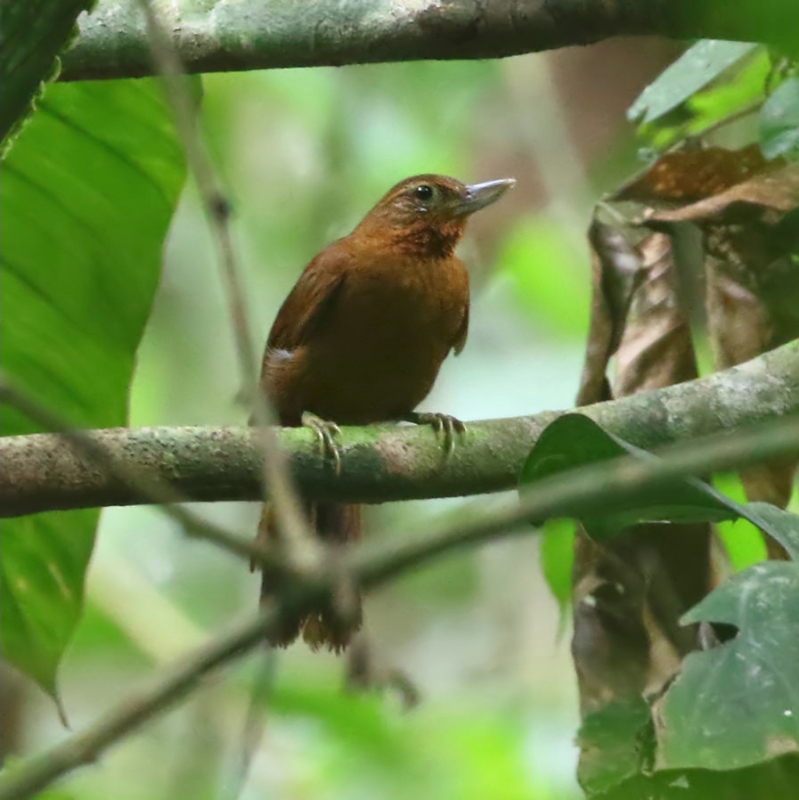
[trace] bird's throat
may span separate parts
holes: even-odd
[[[395,252],[400,252],[418,257],[438,260],[447,258],[453,254],[455,248],[463,233],[465,221],[458,219],[432,225],[420,223],[395,229],[393,239],[393,245]]]

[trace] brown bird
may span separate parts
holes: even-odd
[[[268,337],[262,366],[261,389],[269,396],[282,426],[308,426],[315,430],[325,451],[340,465],[335,440],[339,424],[354,425],[400,420],[433,425],[436,432],[443,430],[450,448],[456,433],[465,430],[461,422],[442,414],[415,414],[414,409],[429,394],[442,363],[452,349],[458,355],[466,342],[469,318],[469,281],[465,265],[453,254],[470,215],[496,201],[516,181],[507,178],[468,186],[450,177],[427,174],[406,179],[394,186],[347,236],[328,245],[306,267],[280,309]],[[323,608],[306,619],[291,621],[271,642],[278,645],[289,645],[300,633],[313,648],[325,643],[337,651],[343,648],[360,625],[360,601],[353,613],[341,614],[334,607]],[[360,506],[328,502],[307,502],[305,507],[316,535],[329,544],[343,544],[360,538]],[[274,542],[277,536],[274,516],[266,505],[259,526],[259,541]],[[261,600],[266,603],[276,590],[269,575],[264,574]]]

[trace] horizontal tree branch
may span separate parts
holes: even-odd
[[[199,6],[192,0],[164,4],[177,49],[189,73],[434,59],[478,59],[503,57],[573,45],[582,45],[621,35],[659,35],[677,38],[718,38],[791,44],[789,39],[799,27],[799,3],[755,0],[611,0],[347,0],[309,0],[299,3],[282,0],[224,0]],[[140,77],[153,74],[145,28],[135,0],[101,0],[95,12],[80,19],[81,37],[63,59],[62,80]]]
[[[337,477],[330,461],[321,457],[313,432],[303,429],[279,429],[277,439],[288,455],[291,472],[303,494],[313,498],[367,503],[436,497],[465,496],[514,488],[522,464],[542,429],[558,415],[553,411],[530,416],[472,423],[451,456],[446,458],[440,441],[428,427],[388,425],[341,429],[342,471]],[[738,367],[690,382],[585,408],[581,411],[611,432],[640,447],[648,449],[799,412],[799,342],[792,342]],[[169,428],[111,429],[92,432],[93,438],[130,469],[169,482],[180,496],[199,501],[260,500],[262,465],[251,429],[243,428]],[[55,433],[0,438],[0,494],[4,517],[50,510],[143,503],[143,497]]]
[[[592,514],[605,509],[670,480],[689,475],[699,475],[743,463],[751,463],[791,449],[799,449],[799,416],[743,431],[673,445],[661,459],[641,459],[630,456],[557,474],[530,487],[521,499],[505,503],[502,508],[479,512],[465,522],[437,533],[400,540],[390,538],[374,547],[360,545],[340,564],[331,564],[323,574],[296,575],[281,594],[276,608],[253,616],[210,640],[155,679],[149,686],[110,710],[85,731],[73,735],[41,755],[8,769],[0,779],[1,800],[26,800],[78,766],[93,761],[109,747],[185,697],[197,687],[201,678],[219,667],[242,656],[259,645],[284,617],[311,607],[321,598],[333,592],[340,575],[349,575],[364,589],[374,589],[405,571],[454,549],[523,531],[534,532],[529,521],[573,514]]]

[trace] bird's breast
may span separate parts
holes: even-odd
[[[355,270],[346,277],[333,311],[316,332],[303,353],[308,392],[307,410],[344,424],[361,424],[395,418],[414,409],[430,391],[441,364],[450,350],[463,323],[469,300],[468,277],[461,261],[450,259],[444,263],[400,265],[384,264],[371,269]]]

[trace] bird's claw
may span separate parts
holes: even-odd
[[[310,412],[303,412],[301,420],[303,426],[312,430],[316,435],[319,441],[320,451],[322,456],[333,460],[336,475],[341,474],[341,458],[339,448],[335,441],[335,437],[341,434],[339,426],[335,422],[324,420]]]
[[[415,412],[408,416],[409,421],[419,425],[427,425],[431,426],[436,436],[443,432],[445,453],[448,457],[454,451],[456,442],[456,435],[462,435],[466,433],[467,429],[466,424],[453,416],[441,413],[433,412]]]

